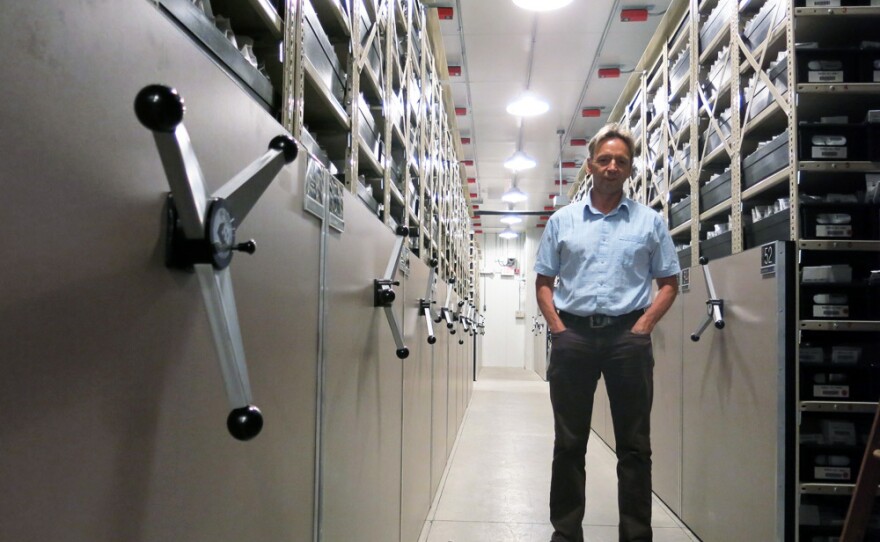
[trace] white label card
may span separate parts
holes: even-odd
[[[813,316],[819,318],[849,318],[849,307],[846,305],[813,305]]]
[[[825,480],[830,480],[847,481],[851,479],[851,469],[846,467],[814,467],[814,475],[816,479]]]
[[[812,158],[817,159],[841,159],[845,160],[847,157],[847,147],[828,147],[812,146]]]
[[[843,71],[808,71],[808,82],[813,83],[838,83],[843,82]]]
[[[835,238],[852,238],[853,234],[851,225],[816,225],[816,237]]]
[[[850,398],[850,391],[849,386],[827,385],[813,385],[813,391],[814,397],[821,398]]]

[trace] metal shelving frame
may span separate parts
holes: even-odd
[[[795,30],[788,44],[791,57],[795,57],[794,42],[813,41],[819,36],[827,36],[835,32],[835,39],[839,37],[841,28],[844,24],[855,33],[869,25],[874,29],[880,22],[880,7],[810,8],[792,6],[792,25]],[[803,109],[806,117],[810,111],[809,101],[814,100],[823,105],[846,97],[874,108],[880,108],[880,83],[799,83],[793,74],[796,63],[793,58],[789,61],[790,85],[801,99],[798,106],[792,108],[792,134],[796,132],[798,113]],[[866,252],[880,253],[880,240],[813,240],[800,238],[800,213],[792,213],[792,237],[798,240],[798,248],[802,254],[824,251],[833,251],[849,253]],[[880,164],[862,161],[821,162],[817,161],[800,161],[796,153],[797,145],[792,144],[791,162],[796,172],[823,172],[829,175],[849,172],[880,173]],[[877,333],[880,329],[880,321],[862,320],[815,320],[803,319],[798,322],[799,331],[828,333],[847,332]],[[800,411],[870,415],[877,410],[877,402],[833,401],[807,401],[799,399]],[[800,483],[798,489],[798,502],[805,495],[851,496],[855,485],[853,476],[853,483]],[[798,194],[798,184],[794,182],[791,189],[793,202]],[[863,39],[871,34],[863,34]],[[800,306],[796,312],[800,316]]]
[[[356,0],[341,4],[333,0],[289,0],[283,26],[278,23],[277,33],[283,34],[283,84],[280,116],[283,126],[298,138],[302,136],[306,114],[317,112],[338,120],[339,137],[348,136],[343,170],[338,172],[350,192],[357,193],[359,175],[367,172],[383,179],[384,192],[374,196],[384,209],[383,220],[390,228],[399,223],[415,231],[409,246],[426,262],[436,255],[440,261],[440,276],[444,278],[459,277],[456,288],[463,298],[472,290],[473,280],[466,271],[470,267],[466,233],[470,230],[467,194],[462,185],[466,180],[459,158],[462,152],[454,117],[455,112],[445,75],[447,69],[436,9],[423,7],[418,0]],[[307,1],[324,14],[335,14],[332,28],[323,29],[331,35],[337,51],[347,46],[345,101],[335,108],[328,88],[310,92],[317,99],[307,100],[306,86],[316,77],[305,53],[303,4]],[[372,109],[382,142],[381,154],[377,156],[367,147],[359,133],[361,120],[358,111],[358,98],[363,91],[381,103]],[[403,157],[400,191],[391,181],[392,152]],[[381,73],[375,73],[368,60],[371,45],[377,40],[382,58]],[[392,97],[401,97],[401,118],[393,118]],[[363,10],[371,23],[363,40],[361,34]]]
[[[721,0],[674,0],[609,118],[637,131],[634,175],[626,187],[629,196],[650,206],[669,219],[670,194],[691,196],[691,218],[670,230],[677,241],[691,240],[691,265],[698,265],[704,231],[730,214],[731,254],[748,249],[743,234],[751,207],[778,197],[789,197],[787,235],[779,232],[780,240],[796,241],[800,253],[823,251],[880,253],[880,239],[866,240],[829,239],[819,240],[802,238],[799,178],[802,172],[839,172],[880,173],[880,163],[863,161],[800,161],[798,154],[798,119],[833,103],[880,109],[880,83],[798,83],[796,42],[811,41],[835,31],[833,42],[847,41],[853,32],[869,32],[880,24],[880,7],[797,7],[794,0],[780,0],[779,8],[786,11],[779,25],[771,25],[765,40],[750,51],[740,30],[758,8],[773,0],[734,0],[727,3],[726,26],[701,50],[699,46],[699,32],[704,19]],[[788,166],[745,187],[743,160],[766,136],[788,130]],[[800,320],[800,284],[789,318],[795,319],[799,344],[803,333],[880,332],[880,320]],[[661,115],[648,119],[650,93],[665,91],[670,102],[686,93],[685,87],[692,93],[691,116],[688,126],[674,133],[669,121],[673,104]],[[794,372],[798,418],[802,412],[867,413],[876,411],[877,402],[825,401],[800,401],[800,371]],[[729,160],[731,197],[709,208],[701,207],[700,184]],[[731,76],[711,98],[703,84],[708,81],[709,63],[719,58],[725,44],[728,52],[726,64]],[[803,495],[849,495],[854,484],[798,482],[796,503],[800,503]],[[691,47],[689,77],[670,89],[671,58],[687,46]],[[781,92],[766,73],[773,56],[786,51],[787,91]],[[751,110],[757,85],[750,88],[744,82],[753,74],[769,89],[771,100],[767,107],[753,116]],[[673,165],[681,162],[680,145],[685,139],[691,143],[691,163],[679,179],[669,178]],[[709,125],[721,136],[722,144],[710,152],[700,148],[700,137]],[[730,138],[723,137],[719,121],[720,105],[729,103],[732,111]],[[576,198],[584,196],[591,183],[583,168],[569,194]],[[648,150],[651,133],[659,127],[663,131],[655,164]],[[651,197],[649,176],[655,180],[658,173],[665,177],[665,190]],[[793,448],[794,472],[800,472],[799,426],[795,428]],[[797,504],[792,512],[794,532],[800,527],[800,512]],[[683,24],[689,25],[686,37],[676,30]],[[791,540],[798,540],[800,534],[793,532]]]

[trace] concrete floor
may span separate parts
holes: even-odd
[[[474,393],[438,493],[421,534],[420,542],[548,542],[553,531],[549,523],[549,492],[553,439],[553,425],[548,385],[533,372],[519,369],[483,368],[475,384]],[[587,510],[584,522],[585,542],[617,542],[617,522],[616,459],[612,451],[594,434],[590,440],[587,456]],[[655,542],[691,542],[697,540],[655,496],[652,518]]]

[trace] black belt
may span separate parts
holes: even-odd
[[[559,311],[559,315],[567,327],[584,328],[595,329],[600,328],[624,326],[632,326],[644,313],[646,309],[639,309],[623,315],[615,316],[600,314],[596,314],[585,316],[580,316],[569,313],[563,311]]]

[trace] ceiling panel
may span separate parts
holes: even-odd
[[[503,167],[503,162],[516,150],[519,140],[523,150],[540,162],[536,169],[518,173],[516,184],[530,195],[529,200],[516,208],[540,210],[553,203],[550,196],[559,193],[557,164],[560,152],[557,131],[570,129],[569,137],[589,138],[603,125],[629,77],[627,73],[616,79],[601,79],[591,71],[600,66],[617,65],[630,70],[637,64],[661,17],[651,17],[647,23],[620,23],[619,7],[643,7],[634,0],[574,0],[572,4],[555,12],[533,13],[520,9],[509,0],[451,0],[456,18],[441,23],[449,64],[463,66],[463,76],[450,78],[454,104],[469,107],[467,116],[457,118],[461,135],[472,138],[472,144],[463,146],[465,157],[474,159],[476,165],[466,168],[468,177],[478,177],[478,183],[468,185],[468,192],[479,193],[482,209],[507,209],[500,197],[514,179],[514,174]],[[506,113],[505,106],[527,88],[529,58],[532,62],[529,89],[549,101],[550,111],[543,116],[519,120]],[[583,146],[573,147],[566,141],[562,150],[562,159],[582,161],[588,150]],[[600,118],[581,118],[580,111],[585,106],[604,106]],[[481,217],[483,230],[501,229],[497,217]],[[653,12],[664,11],[670,0],[654,0]],[[539,221],[532,217],[516,230],[535,226]],[[574,178],[578,169],[564,169],[563,178]],[[461,51],[462,31],[466,54]]]

